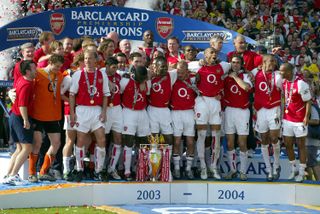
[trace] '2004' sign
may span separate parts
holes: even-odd
[[[239,199],[244,200],[245,196],[245,195],[244,191],[230,190],[218,190],[218,195],[219,193],[218,199],[221,200],[231,200],[229,199],[235,200]]]

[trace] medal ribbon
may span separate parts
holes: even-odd
[[[293,89],[295,76],[294,74],[293,77],[290,87],[290,91],[288,91],[288,81],[289,83],[288,79],[286,82],[285,93],[285,109],[287,110],[291,102],[292,98]]]
[[[97,92],[95,91],[96,85],[97,73],[97,69],[95,69],[94,76],[93,86],[92,89],[89,81],[88,75],[86,71],[84,71],[86,83],[87,84],[88,92],[90,96],[90,99],[93,100],[94,96],[94,94]]]
[[[271,83],[271,88],[270,88],[268,79],[264,71],[262,72],[265,79],[267,86],[268,94],[270,97],[274,87],[274,75],[275,77],[274,72],[272,72]]]
[[[154,89],[155,87],[160,85],[166,78],[166,76],[162,77],[158,82],[152,84],[152,88]]]
[[[134,98],[132,106],[132,108],[133,110],[136,104],[139,92],[139,90],[136,85],[136,83],[134,80]]]
[[[175,56],[171,53],[169,54],[170,56],[175,58],[179,61],[181,61],[181,56],[179,50],[178,52],[178,56],[177,57]]]
[[[185,80],[181,80],[187,85],[187,87],[193,90],[197,95],[198,96],[200,96],[200,90],[196,87],[198,86],[189,83]]]
[[[114,89],[116,85],[116,80],[115,75],[113,75],[112,82],[113,83],[111,92],[113,93],[111,93],[110,104],[114,103],[113,102],[114,96],[115,96]]]
[[[58,81],[56,76],[55,74],[55,78],[54,83],[52,79],[51,80],[50,72],[48,72],[48,78],[53,91],[54,100],[56,100],[57,88],[57,81]]]
[[[153,55],[155,51],[156,47],[152,47],[151,50],[150,56],[149,57],[151,61],[153,59]],[[141,47],[146,54],[146,49],[148,49],[148,47]]]

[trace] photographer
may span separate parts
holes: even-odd
[[[319,87],[319,83],[314,82],[312,85],[313,96],[311,108],[311,113],[308,126],[308,135],[306,139],[307,157],[307,169],[306,169],[308,173],[307,178],[309,180],[313,180],[313,176],[316,181],[320,181],[320,165],[317,160],[317,153],[320,147],[320,119],[319,121],[320,114],[319,103],[318,105],[320,92]]]

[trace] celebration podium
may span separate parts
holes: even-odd
[[[311,182],[299,183],[290,182],[286,179],[289,173],[288,161],[285,159],[281,159],[281,164],[282,170],[280,180],[276,182],[266,182],[266,178],[264,173],[265,167],[262,159],[259,156],[249,159],[247,172],[248,176],[248,181],[242,182],[238,179],[231,181],[217,181],[210,178],[204,181],[200,180],[175,180],[171,182],[151,181],[138,182],[112,181],[108,183],[91,182],[75,183],[70,183],[60,180],[54,183],[46,182],[41,182],[37,184],[26,183],[25,185],[12,187],[0,184],[0,209],[13,208],[43,207],[64,206],[78,206],[87,205],[98,206],[102,205],[145,204],[215,204],[288,204],[300,204],[320,206],[320,183]],[[7,166],[5,164],[9,159],[3,154],[0,158],[0,163],[4,170],[3,175]],[[223,159],[221,163],[221,172],[224,173],[228,172],[228,167],[227,160]],[[26,173],[27,163],[22,169],[22,173]],[[28,174],[23,174],[24,179]]]
[[[43,186],[22,187],[24,188],[0,190],[0,209],[13,208],[42,207],[65,206],[73,206],[92,205],[90,206],[133,204],[291,204],[320,205],[320,184],[300,184],[284,182],[274,182],[270,183],[262,182],[234,182],[200,181],[176,181],[167,183],[154,182],[142,183],[138,182],[96,183],[73,183],[47,184]]]

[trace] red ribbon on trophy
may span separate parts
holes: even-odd
[[[170,178],[170,165],[169,154],[169,150],[168,148],[164,148],[163,150],[162,148],[162,155],[161,172],[161,181],[164,182],[168,182]]]
[[[144,169],[145,176],[145,180],[149,180],[150,178],[150,150],[148,149],[146,149],[144,155],[145,171]]]
[[[143,148],[140,148],[139,151],[138,159],[137,170],[136,181],[145,181],[145,170],[144,153]]]
[[[149,175],[149,166],[150,161],[149,158],[149,149],[147,148],[140,148],[139,151],[137,167],[137,172],[136,181],[140,181],[141,182],[149,180],[150,176]]]

